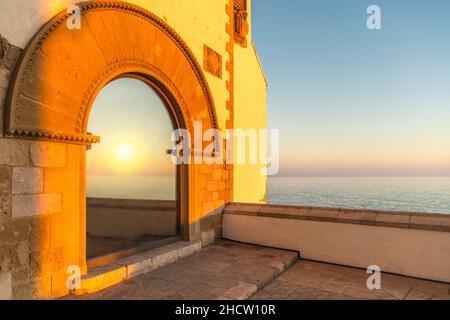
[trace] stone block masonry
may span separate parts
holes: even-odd
[[[44,173],[42,167],[53,167],[57,168],[66,165],[66,154],[67,146],[63,144],[50,143],[44,142],[34,142],[4,138],[0,138],[0,175],[1,179],[0,186],[0,211],[3,215],[15,218],[36,215],[57,213],[62,211],[62,194],[58,193],[44,194]]]
[[[55,167],[62,168],[66,163],[66,159],[67,147],[65,144],[43,143],[35,143],[31,145],[30,152],[33,165],[40,167]]]
[[[20,167],[25,168],[30,164],[29,155],[29,143],[25,141],[3,139],[4,112],[9,83],[14,69],[20,56],[21,50],[8,44],[7,40],[0,36],[2,51],[0,55],[0,300],[7,300],[13,298],[13,284],[15,279],[20,278],[24,279],[28,276],[26,271],[23,266],[29,263],[29,250],[28,246],[29,228],[29,222],[22,219],[11,219],[11,212],[13,185],[12,179],[14,167]],[[28,182],[15,184],[14,191],[25,190],[29,190]],[[16,182],[21,179],[18,174]]]
[[[73,146],[69,148],[66,144],[21,140],[0,137],[0,299],[29,299],[37,297],[45,298],[53,296],[56,291],[52,286],[52,278],[58,276],[62,277],[60,270],[67,260],[74,264],[80,264],[78,260],[72,258],[78,250],[71,243],[61,242],[51,245],[51,229],[65,230],[59,223],[67,220],[71,227],[78,231],[79,225],[72,223],[65,214],[70,211],[70,207],[77,208],[71,195],[78,184],[74,176],[78,176],[78,170],[73,171],[74,161],[68,161],[68,157],[78,158],[81,146]],[[53,259],[61,250],[68,253],[63,259]],[[64,231],[68,238],[72,239],[72,233]],[[50,218],[55,215],[62,217],[58,219]],[[66,198],[67,205],[63,206]]]
[[[10,271],[7,273],[1,273],[0,276],[0,300],[7,300],[11,299],[11,280],[12,280]]]
[[[11,202],[11,168],[7,167],[0,167],[0,217],[3,216],[9,216],[10,214]]]
[[[43,190],[43,171],[38,168],[14,167],[12,171],[12,194],[28,194],[41,193]]]
[[[0,139],[0,166],[13,166],[24,167],[30,165],[30,161],[29,154],[30,142],[23,140],[9,139]]]
[[[62,211],[62,196],[59,194],[43,194],[39,195],[12,195],[12,217],[21,217],[37,215],[41,215],[59,213]]]

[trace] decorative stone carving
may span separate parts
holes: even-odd
[[[204,46],[204,69],[208,72],[221,79],[222,77],[222,56],[218,53],[212,49],[205,45]]]
[[[3,65],[5,62],[7,58],[9,48],[9,44],[8,44],[7,40],[0,35],[0,65]]]
[[[247,0],[234,0],[234,38],[235,42],[244,47],[247,47],[247,41],[246,37],[248,33],[249,29],[247,19],[248,15],[247,10]]]

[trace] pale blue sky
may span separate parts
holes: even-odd
[[[273,128],[281,128],[281,175],[379,175],[450,175],[450,1],[446,0],[338,0],[253,0],[253,38],[269,82],[268,101],[268,125]],[[382,15],[382,30],[369,31],[366,26],[367,7],[372,4],[380,5]]]

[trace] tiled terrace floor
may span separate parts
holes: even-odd
[[[294,299],[450,299],[450,285],[386,274],[382,274],[382,290],[367,290],[366,283],[368,274],[363,270],[307,261],[298,261],[298,255],[292,252],[225,241],[218,244],[203,248],[201,252],[149,273],[96,293],[79,297],[65,297],[69,299],[143,299],[147,300],[158,299],[274,299],[281,300]]]
[[[368,290],[366,283],[367,279],[370,275],[365,270],[303,260],[300,260],[293,266],[278,277],[256,294],[252,296],[252,299],[259,300],[330,300],[377,299],[400,300],[404,299],[408,300],[439,299],[450,300],[450,285],[448,284],[427,281],[390,274],[381,274],[381,290]]]

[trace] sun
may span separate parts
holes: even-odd
[[[117,159],[123,162],[131,162],[134,156],[134,150],[132,146],[123,144],[121,145],[119,145],[116,150],[116,155]]]

